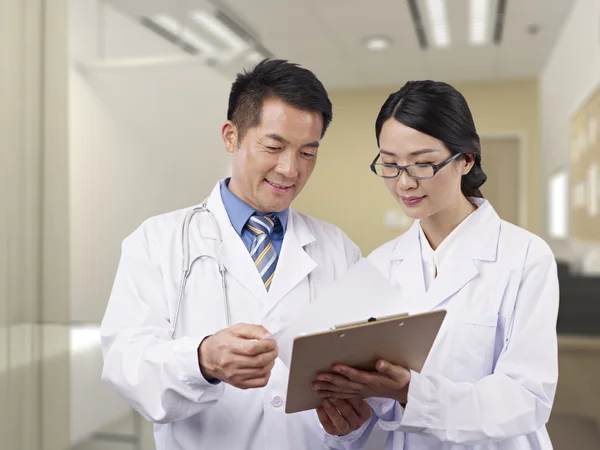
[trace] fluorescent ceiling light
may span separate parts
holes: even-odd
[[[487,40],[488,10],[489,12],[489,0],[470,0],[470,40],[473,45],[483,45]]]
[[[430,25],[430,29],[433,36],[434,44],[438,47],[446,47],[450,45],[450,36],[446,10],[446,0],[426,0],[426,6]]]
[[[161,14],[153,17],[152,19],[155,23],[163,28],[189,45],[198,49],[201,53],[208,54],[212,54],[216,53],[215,47],[185,27],[179,22],[172,17],[167,15]]]
[[[384,36],[378,36],[376,37],[371,37],[366,40],[364,44],[367,49],[374,51],[379,51],[387,49],[391,44],[391,40]]]
[[[215,17],[204,11],[196,11],[191,14],[191,16],[200,26],[222,41],[232,50],[236,52],[240,52],[248,48],[249,44],[238,36],[237,34]]]

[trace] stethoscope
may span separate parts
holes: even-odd
[[[199,255],[192,261],[190,261],[189,227],[192,219],[196,213],[204,213],[210,216],[217,231],[219,240],[222,245],[222,239],[218,223],[214,215],[208,208],[205,200],[201,205],[194,208],[186,214],[182,228],[182,276],[179,288],[178,295],[177,305],[172,328],[171,338],[174,338],[181,306],[185,291],[186,284],[194,262],[206,257],[214,260],[217,264],[221,279],[222,296],[225,312],[227,328],[230,326],[230,316],[225,277],[225,266],[220,262],[220,258],[207,253]]]

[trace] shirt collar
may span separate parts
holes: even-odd
[[[434,251],[431,247],[426,236],[425,235],[421,226],[419,226],[419,236],[422,256],[424,261],[431,263],[432,258],[433,260]]]
[[[419,224],[419,230],[422,258],[427,262],[431,262],[433,258],[433,263],[437,265],[448,258],[456,244],[461,238],[461,236],[467,235],[474,217],[476,217],[480,211],[479,207],[466,217],[441,243],[436,250],[433,250],[426,237],[421,226]]]
[[[230,178],[221,181],[220,190],[222,200],[232,225],[238,234],[241,235],[243,228],[250,217],[256,213],[262,215],[261,213],[257,213],[257,211],[235,195],[231,191],[228,187],[228,185]],[[284,231],[286,230],[289,213],[289,208],[281,212],[275,213],[281,224]]]

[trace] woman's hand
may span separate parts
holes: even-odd
[[[367,421],[371,418],[372,412],[370,407],[367,402],[360,398],[342,399],[331,398],[324,401],[323,405],[317,409],[317,415],[324,429],[331,435],[346,435],[358,429]]]
[[[410,371],[400,366],[396,366],[380,359],[376,365],[376,372],[357,370],[344,365],[337,365],[332,368],[335,373],[327,373],[319,374],[313,388],[318,391],[320,396],[332,399],[368,398],[375,397],[394,399],[402,404],[406,404],[411,375]]]

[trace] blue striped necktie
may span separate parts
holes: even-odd
[[[279,219],[275,215],[265,216],[253,215],[248,220],[246,226],[255,236],[254,240],[250,249],[250,254],[268,292],[272,282],[278,258],[277,253],[271,242],[270,235],[276,225],[280,225]]]

